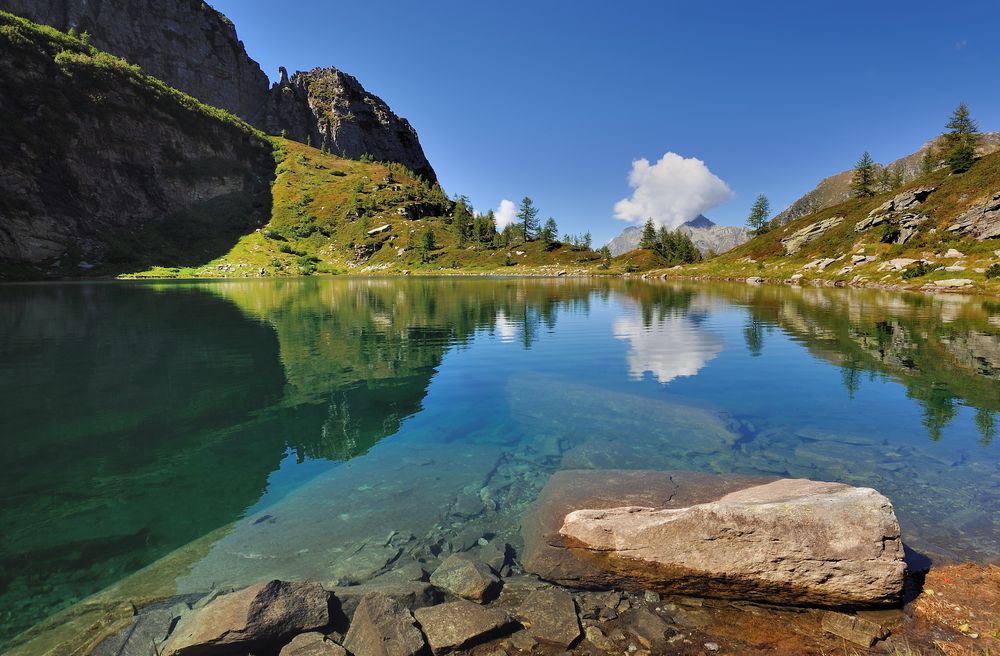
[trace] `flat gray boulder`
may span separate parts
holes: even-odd
[[[435,606],[417,609],[414,614],[421,627],[434,654],[443,654],[456,649],[470,647],[479,642],[495,637],[516,626],[516,624],[507,613],[500,609],[484,607],[465,600],[460,600]]]
[[[191,656],[222,651],[236,651],[261,647],[268,648],[297,634],[322,628],[330,624],[329,605],[329,594],[317,583],[273,580],[217,597],[200,610],[183,616],[162,650],[163,656]]]
[[[779,604],[854,605],[877,605],[897,602],[902,595],[905,567],[899,526],[888,498],[871,489],[800,479],[785,479],[730,492],[711,502],[679,508],[633,506],[576,510],[566,514],[558,535],[573,556],[628,583],[660,592],[753,600]]]

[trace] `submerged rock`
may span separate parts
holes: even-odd
[[[905,570],[899,526],[889,500],[874,490],[835,483],[786,479],[734,491],[712,502],[681,508],[627,506],[618,508],[577,510],[566,515],[559,532],[567,549],[578,559],[587,562],[625,583],[665,592],[762,601],[781,604],[870,605],[896,602],[901,597]],[[594,581],[607,581],[608,574],[603,574]]]
[[[453,554],[443,561],[430,577],[431,584],[454,595],[482,603],[494,597],[500,586],[500,579],[487,565],[469,554]]]
[[[537,641],[566,649],[580,637],[581,632],[574,601],[570,593],[559,589],[552,588],[533,591],[519,607],[516,614],[521,623],[528,629],[528,634]]]
[[[306,582],[289,582],[273,580],[215,598],[202,609],[183,618],[171,635],[162,652],[163,656],[187,656],[225,649],[236,650],[272,645],[297,634],[322,628],[330,623],[329,594],[319,584]]]
[[[421,627],[434,654],[441,654],[455,649],[472,646],[478,641],[497,636],[516,625],[509,615],[501,609],[486,608],[465,600],[460,600],[431,607],[419,609],[415,612],[415,616]]]
[[[424,639],[415,624],[413,614],[396,600],[384,594],[375,593],[364,596],[360,601],[343,644],[352,654],[370,656],[414,656],[424,650]]]

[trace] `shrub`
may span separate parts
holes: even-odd
[[[279,233],[276,230],[268,228],[268,229],[263,230],[262,234],[266,239],[278,241],[285,241],[284,237]]]
[[[930,272],[930,268],[923,262],[919,262],[914,266],[905,270],[902,275],[903,280],[907,280],[924,276]]]
[[[304,239],[310,237],[317,229],[316,223],[309,222],[311,223],[301,224],[292,228],[292,232],[296,237]]]
[[[995,263],[986,269],[985,275],[987,279],[996,278],[1000,278],[1000,263]]]
[[[290,245],[286,243],[280,243],[278,246],[278,250],[283,253],[298,256],[305,256],[305,252],[297,250]]]

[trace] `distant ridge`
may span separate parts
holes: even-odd
[[[718,254],[729,250],[749,240],[749,234],[745,228],[718,225],[703,215],[699,215],[693,219],[681,225],[678,229],[688,235],[703,254],[711,252]],[[642,227],[638,226],[629,226],[606,244],[613,256],[618,256],[638,248],[641,240]]]

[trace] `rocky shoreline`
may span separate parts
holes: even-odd
[[[224,589],[162,600],[135,612],[131,621],[88,652],[100,656],[184,656],[246,654],[279,656],[463,654],[490,656],[525,654],[724,654],[985,653],[1000,646],[1000,567],[961,565],[903,574],[903,551],[890,502],[873,490],[812,481],[725,476],[686,472],[591,470],[556,472],[522,523],[526,546],[480,539],[432,562],[410,562],[356,585],[270,580],[236,590]],[[666,567],[651,577],[643,562],[684,560],[684,573]],[[589,552],[618,553],[616,567],[580,551],[589,542]],[[685,557],[674,537],[702,545]],[[641,545],[652,546],[654,555],[626,553]],[[643,530],[616,536],[638,519]],[[882,546],[861,560],[857,554],[872,550],[872,539]],[[600,524],[614,517],[614,531]]]

